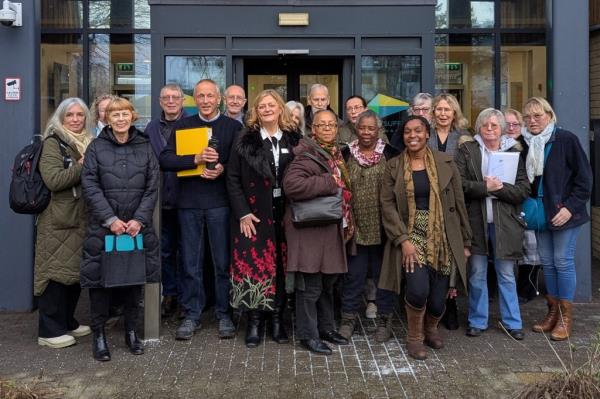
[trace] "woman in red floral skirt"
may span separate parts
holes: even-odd
[[[297,130],[289,112],[279,94],[273,90],[265,90],[258,95],[249,113],[245,128],[234,143],[228,165],[227,185],[232,209],[232,234],[231,279],[232,287],[230,297],[232,307],[246,311],[248,316],[245,341],[247,347],[257,347],[261,342],[264,315],[271,314],[271,336],[276,343],[288,343],[288,337],[282,322],[282,316],[285,306],[285,282],[284,269],[286,254],[285,240],[282,224],[285,200],[281,184],[286,167],[293,157],[293,150],[302,136]]]

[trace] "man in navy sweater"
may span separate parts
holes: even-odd
[[[203,270],[205,251],[204,245],[205,241],[204,231],[207,230],[215,271],[216,316],[219,321],[219,338],[232,338],[236,331],[229,312],[229,291],[230,287],[229,266],[229,221],[230,213],[224,173],[233,141],[241,127],[238,122],[220,113],[218,108],[221,100],[219,88],[213,80],[203,79],[197,83],[194,89],[194,98],[199,111],[197,115],[184,118],[176,123],[174,130],[207,127],[212,130],[212,136],[219,141],[216,149],[208,147],[200,154],[180,156],[176,155],[176,134],[172,134],[165,149],[161,153],[159,160],[162,169],[168,171],[178,171],[196,168],[200,164],[208,162],[216,162],[214,169],[205,169],[202,175],[198,176],[179,178],[179,190],[177,199],[178,217],[181,230],[182,268],[182,304],[186,317],[176,331],[176,339],[183,340],[191,339],[195,331],[201,328],[200,317],[206,302],[203,281]]]

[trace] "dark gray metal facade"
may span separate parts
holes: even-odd
[[[417,55],[421,57],[422,71],[421,90],[433,92],[434,88],[434,0],[392,1],[231,1],[184,1],[150,0],[152,33],[152,78],[153,114],[158,112],[158,98],[161,85],[165,80],[164,57],[170,55],[218,55],[226,57],[226,84],[243,83],[243,57],[260,56],[277,56],[277,50],[308,50],[310,56],[344,57],[344,76],[342,89],[342,99],[361,91],[361,57],[369,55]],[[278,13],[308,13],[310,17],[310,26],[296,27],[278,26]]]
[[[589,154],[589,119],[589,7],[588,0],[580,0],[574,8],[573,3],[561,0],[552,0],[552,15],[548,20],[552,24],[551,29],[552,34],[551,51],[549,62],[552,66],[553,95],[552,100],[558,119],[558,125],[571,131],[578,136],[585,150]],[[582,226],[577,242],[576,265],[577,284],[575,302],[590,302],[592,297],[591,265],[591,239],[590,222]]]
[[[23,27],[10,27],[0,26],[0,80],[2,84],[2,91],[0,101],[0,115],[2,138],[2,149],[0,153],[0,305],[0,311],[28,311],[33,307],[33,217],[13,213],[8,206],[8,195],[11,169],[14,158],[19,150],[31,141],[33,135],[39,131],[39,50],[40,18],[38,1],[26,1],[21,3],[23,8]],[[5,101],[4,92],[4,79],[11,77],[21,78],[21,101]]]

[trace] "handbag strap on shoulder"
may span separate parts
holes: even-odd
[[[313,160],[326,170],[324,171],[330,172],[330,169],[324,162],[308,152],[303,152],[305,153],[301,154]]]
[[[545,168],[547,162],[550,151],[552,147],[553,143],[551,141],[544,149],[544,166]],[[543,195],[543,172],[539,182],[538,189],[537,197],[542,199]]]

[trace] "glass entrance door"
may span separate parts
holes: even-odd
[[[295,57],[289,58],[264,57],[260,58],[248,58],[244,59],[245,84],[248,101],[248,107],[251,107],[257,94],[266,89],[273,89],[279,92],[285,101],[293,100],[299,101],[306,106],[308,93],[312,84],[319,83],[328,87],[330,96],[330,106],[339,116],[340,112],[343,59],[339,58],[305,58]]]

